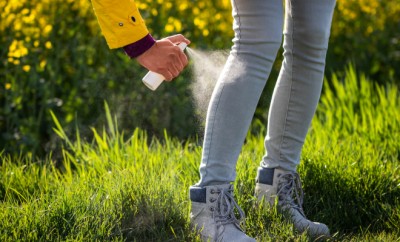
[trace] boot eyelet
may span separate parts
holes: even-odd
[[[214,211],[214,207],[210,207],[210,211],[214,212],[212,211]]]
[[[216,199],[215,198],[211,198],[208,200],[212,203],[216,201]]]
[[[210,193],[213,194],[215,194],[215,190],[213,189],[211,189]]]

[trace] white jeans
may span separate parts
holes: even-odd
[[[324,74],[325,61],[335,0],[286,0],[285,7],[285,17],[283,17],[283,4],[281,0],[231,0],[233,11],[235,36],[231,52],[213,93],[208,109],[200,173],[200,180],[197,186],[202,186],[229,183],[235,180],[236,174],[236,163],[258,102],[271,70],[282,40],[282,28],[284,37],[284,58],[278,79],[274,91],[269,112],[268,127],[265,139],[266,153],[261,162],[260,166],[271,168],[278,167],[283,169],[295,171],[300,159],[301,150],[320,96]]]

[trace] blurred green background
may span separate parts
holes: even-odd
[[[0,151],[16,155],[21,154],[39,157],[54,151],[58,144],[56,136],[52,129],[54,125],[49,111],[53,111],[67,132],[72,132],[78,126],[83,137],[91,138],[90,127],[102,127],[105,123],[104,100],[108,103],[111,109],[117,116],[120,128],[127,133],[132,133],[136,127],[144,129],[151,135],[160,136],[165,128],[173,136],[184,139],[202,134],[202,120],[196,110],[189,86],[193,78],[190,67],[170,85],[162,85],[154,94],[142,84],[141,78],[147,71],[125,55],[122,50],[109,50],[100,30],[89,0],[30,0],[0,0],[1,17],[0,22]],[[335,11],[327,60],[326,75],[336,74],[340,78],[348,63],[352,63],[358,71],[366,74],[372,80],[380,84],[400,84],[400,0],[338,0]],[[210,50],[230,49],[233,34],[230,2],[226,0],[221,1],[189,0],[172,1],[156,0],[138,0],[137,4],[153,36],[160,38],[180,32],[192,41],[191,47],[195,49]],[[270,78],[254,117],[265,122],[272,90],[282,59],[279,54]]]

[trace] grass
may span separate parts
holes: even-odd
[[[91,142],[82,140],[78,130],[73,140],[66,136],[55,116],[55,131],[65,143],[61,152],[62,158],[57,161],[50,153],[47,160],[38,161],[30,157],[17,157],[1,154],[0,180],[0,241],[199,241],[198,237],[190,230],[188,216],[190,209],[188,198],[188,187],[197,182],[201,148],[195,140],[182,143],[166,134],[163,140],[149,138],[143,130],[136,130],[131,134],[118,133],[117,120],[113,119],[106,104],[107,128],[101,131],[93,130],[95,139]],[[305,193],[305,210],[309,218],[328,224],[333,234],[332,241],[400,241],[400,103],[398,89],[394,86],[376,86],[349,67],[342,82],[334,75],[329,86],[326,81],[322,98],[305,144],[299,169]],[[258,121],[253,124],[260,127],[260,135],[249,134],[239,158],[237,180],[235,184],[237,201],[247,214],[246,223],[247,233],[261,241],[308,241],[307,236],[295,233],[274,209],[261,209],[255,206],[253,194],[255,174],[259,162],[264,152],[263,142],[264,126]]]

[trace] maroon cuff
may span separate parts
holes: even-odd
[[[143,38],[131,44],[124,46],[123,48],[126,54],[131,58],[135,58],[139,56],[149,49],[155,44],[156,40],[149,34]]]

